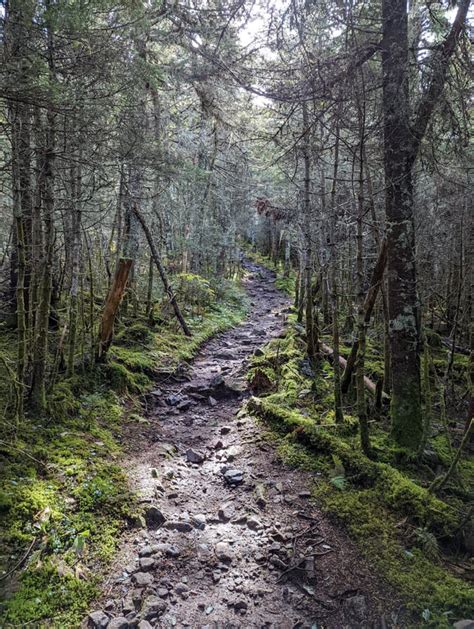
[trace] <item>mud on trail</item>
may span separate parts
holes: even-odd
[[[252,418],[236,416],[247,393],[245,375],[251,355],[259,347],[282,332],[289,301],[274,286],[275,276],[269,271],[246,262],[246,287],[252,304],[246,322],[206,343],[185,375],[157,384],[157,392],[149,397],[148,414],[149,426],[140,439],[130,439],[129,458],[125,466],[133,487],[145,502],[146,525],[125,535],[95,611],[83,622],[84,626],[117,628],[184,627],[217,629],[243,628],[294,629],[298,628],[393,627],[390,611],[396,603],[344,533],[321,513],[309,497],[314,475],[286,467],[278,458],[261,425]]]

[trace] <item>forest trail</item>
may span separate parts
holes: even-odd
[[[274,287],[275,277],[270,271],[246,262],[246,288],[252,303],[246,322],[206,343],[187,373],[157,384],[157,391],[151,396],[147,415],[150,425],[130,437],[126,467],[132,485],[146,504],[147,526],[128,533],[122,541],[101,598],[83,626],[118,628],[127,627],[258,628],[293,629],[299,628],[396,627],[390,611],[396,603],[344,533],[311,503],[310,490],[315,475],[286,467],[277,457],[273,446],[265,437],[264,428],[251,418],[237,415],[243,399],[247,396],[245,376],[249,358],[257,348],[282,332],[289,300]]]

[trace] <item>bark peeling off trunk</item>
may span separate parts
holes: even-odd
[[[115,317],[121,302],[124,294],[133,260],[121,258],[119,262],[114,278],[113,283],[109,292],[102,317],[100,329],[99,344],[96,360],[100,362],[104,360],[106,353],[112,342]]]

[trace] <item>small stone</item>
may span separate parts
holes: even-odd
[[[461,619],[453,624],[454,629],[474,629],[474,620],[470,619]]]
[[[111,620],[107,627],[107,629],[128,629],[129,625],[129,624],[128,620],[124,617],[116,617]]]
[[[174,590],[176,594],[181,595],[189,592],[189,590],[188,586],[183,583],[179,583],[175,586]]]
[[[133,601],[131,596],[126,596],[128,597],[124,599],[122,603],[122,612],[125,616],[126,615],[132,612],[135,612],[135,605]]]
[[[154,559],[150,557],[141,557],[139,561],[139,565],[141,570],[146,571],[150,570],[154,567],[155,563]]]
[[[149,621],[155,619],[165,611],[167,607],[167,605],[165,601],[157,596],[153,595],[147,598],[144,603],[142,609],[142,615],[143,619]]]
[[[200,453],[190,448],[186,451],[186,455],[187,461],[193,463],[198,464],[202,464],[204,460],[204,456]]]
[[[301,498],[310,498],[311,496],[311,492],[309,491],[302,491],[297,495]]]
[[[222,440],[218,440],[212,445],[213,449],[218,450],[222,449],[224,446]]]
[[[152,529],[156,529],[160,526],[167,520],[159,508],[155,506],[151,506],[146,509],[145,514],[145,520],[148,528]]]
[[[176,521],[169,521],[165,523],[165,528],[166,528],[170,530],[175,530],[179,532],[189,532],[193,530],[193,526],[188,522]]]
[[[167,598],[169,594],[168,589],[164,588],[158,588],[157,591],[157,595],[161,598]]]
[[[180,554],[180,550],[175,546],[171,544],[165,543],[161,543],[154,546],[154,549],[156,549],[156,552],[161,552],[170,557],[178,557]]]
[[[218,542],[215,547],[215,553],[218,559],[225,562],[231,562],[233,559],[233,553],[229,545],[225,542]]]
[[[185,411],[189,409],[192,403],[191,400],[187,399],[185,399],[180,402],[177,405],[178,410],[183,411]]]
[[[244,612],[242,611],[247,611],[248,607],[248,605],[246,601],[244,600],[239,600],[233,604],[234,609],[237,611]]]
[[[230,468],[231,469],[226,469],[224,473],[223,473],[225,481],[230,485],[234,486],[243,483],[243,473],[241,470]]]
[[[260,520],[254,517],[251,517],[247,519],[247,527],[252,530],[257,530],[261,528],[262,528],[262,524]]]
[[[231,432],[231,428],[228,426],[222,426],[220,430],[220,434],[223,435],[225,435]]]
[[[113,600],[109,600],[105,602],[104,609],[108,611],[114,609],[115,605],[115,603]]]
[[[88,621],[89,627],[93,628],[104,629],[108,626],[110,618],[102,610],[98,610],[90,613],[88,617]]]
[[[153,581],[153,576],[149,573],[141,572],[137,572],[132,576],[132,580],[137,586],[141,587],[145,587],[151,585]]]
[[[211,396],[208,397],[208,402],[211,407],[215,407],[217,404],[217,400]]]
[[[233,516],[234,511],[232,505],[230,504],[224,504],[219,508],[218,512],[218,516],[221,521],[225,522],[231,520]]]
[[[151,624],[146,620],[141,620],[138,624],[138,629],[153,629]]]
[[[140,557],[148,557],[152,555],[154,551],[153,552],[153,548],[151,545],[147,545],[140,549],[139,554]]]
[[[204,514],[197,514],[191,517],[192,522],[195,527],[196,528],[200,530],[204,530],[206,525],[206,518]]]

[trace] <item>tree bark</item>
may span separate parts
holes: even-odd
[[[383,0],[382,7],[383,35],[382,49],[384,148],[384,162],[386,193],[386,215],[388,258],[388,282],[391,362],[392,382],[392,431],[395,439],[400,446],[412,449],[418,449],[423,433],[421,405],[420,366],[420,325],[415,258],[415,237],[413,213],[413,182],[412,171],[422,141],[436,105],[443,91],[450,59],[463,30],[471,0],[461,0],[450,32],[442,45],[437,48],[430,62],[432,69],[431,80],[418,105],[413,125],[410,124],[410,110],[408,80],[409,65],[408,58],[407,5],[404,0]]]
[[[102,362],[105,360],[106,354],[112,342],[115,318],[126,288],[129,275],[133,263],[133,259],[120,258],[117,267],[112,284],[107,297],[102,316],[99,335],[99,344],[96,356],[96,362]]]
[[[364,321],[366,325],[370,322],[371,317],[378,293],[382,282],[387,260],[387,242],[383,239],[376,264],[373,270],[369,288],[366,294],[364,302]],[[347,393],[350,385],[352,375],[357,358],[359,341],[357,339],[352,346],[342,378],[341,387],[343,393]]]

